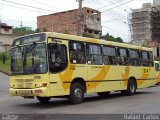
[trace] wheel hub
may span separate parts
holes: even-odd
[[[74,93],[74,94],[77,98],[81,98],[82,96],[82,91],[80,89],[76,89]]]
[[[130,87],[131,92],[134,93],[135,89],[135,87],[136,86],[132,85]]]

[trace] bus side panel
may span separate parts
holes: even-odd
[[[51,90],[50,95],[53,96],[58,96],[65,95],[69,95],[70,91],[71,84],[73,81],[74,80],[80,79],[85,80],[87,79],[87,70],[86,65],[79,65],[73,64],[69,64],[66,70],[62,72],[55,74],[51,74],[50,77],[50,92]],[[51,92],[54,91],[56,92]]]
[[[156,72],[154,68],[155,67],[141,67],[141,75],[138,79],[137,77],[137,88],[144,88],[152,86],[156,84],[156,77],[155,79],[156,75]]]
[[[88,69],[87,73],[88,73],[86,87],[87,85],[87,93],[99,92],[103,91],[103,81],[105,78],[104,71],[105,73],[105,66],[99,65],[88,65],[88,66],[87,70]]]
[[[109,68],[108,73],[106,70],[105,75],[105,80],[104,78],[105,81],[103,83],[103,91],[112,91],[122,89],[122,83],[118,78],[118,69],[117,71],[118,67],[119,66],[114,66],[113,66],[110,65],[105,67],[109,67],[108,70]]]

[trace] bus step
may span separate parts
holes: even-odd
[[[24,99],[34,99],[34,97],[32,96],[25,96]]]

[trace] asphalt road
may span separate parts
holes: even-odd
[[[46,104],[41,104],[35,99],[24,99],[21,97],[13,97],[9,96],[8,89],[9,82],[9,78],[6,74],[0,73],[0,113],[4,113],[33,114],[104,114],[108,113],[107,114],[113,113],[111,114],[130,113],[160,113],[160,86],[156,86],[144,89],[142,89],[138,90],[136,95],[132,96],[123,96],[122,97],[120,93],[111,93],[110,97],[105,98],[101,98],[95,94],[87,95],[84,102],[82,104],[74,105],[69,104],[68,100],[66,99],[52,98],[50,103]]]

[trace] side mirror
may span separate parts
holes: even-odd
[[[155,70],[158,71],[160,70],[159,68],[159,64],[155,63]]]

